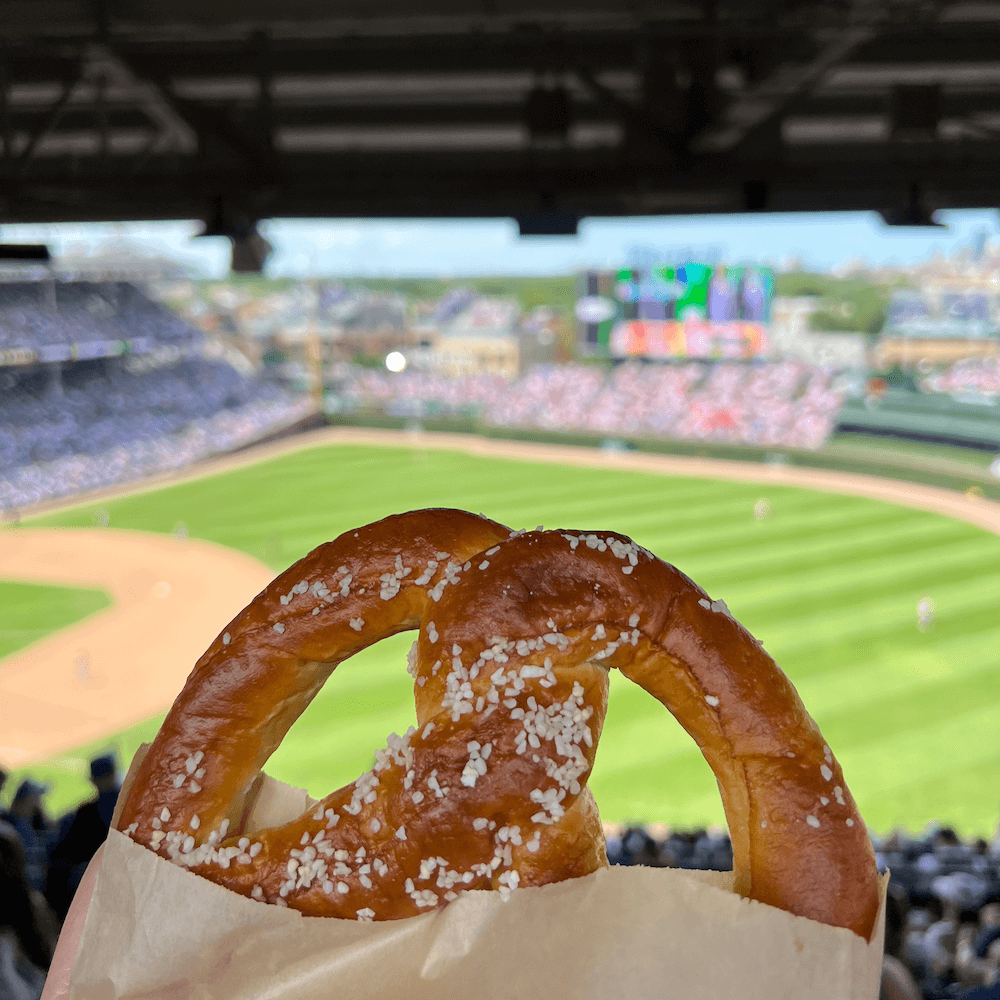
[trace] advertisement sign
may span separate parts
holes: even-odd
[[[92,360],[100,358],[147,354],[155,349],[155,342],[149,337],[138,337],[127,340],[118,340],[94,341],[71,344],[54,344],[42,345],[37,348],[0,349],[0,367],[9,366],[24,366],[39,363],[51,363],[78,360]],[[178,350],[177,357],[181,357]]]
[[[767,349],[766,331],[762,324],[739,321],[720,323],[690,319],[685,321],[641,320],[623,321],[615,324],[610,334],[608,352],[611,357],[648,357],[654,359],[711,358],[747,359],[761,356]]]
[[[687,358],[756,358],[767,350],[766,324],[769,320],[774,284],[773,272],[766,268],[710,265],[693,262],[679,266],[659,265],[644,269],[628,268],[613,272],[590,271],[581,275],[576,311],[581,347],[588,353],[614,357]]]

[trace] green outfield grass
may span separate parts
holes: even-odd
[[[898,824],[915,830],[939,819],[969,835],[990,833],[1000,813],[1000,537],[944,517],[879,502],[781,487],[553,466],[415,449],[330,446],[304,451],[239,470],[45,518],[38,524],[91,526],[101,508],[109,513],[111,526],[166,532],[183,520],[190,535],[236,547],[281,570],[325,539],[393,512],[440,504],[479,511],[515,527],[564,527],[620,530],[676,565],[731,608],[788,673],[837,755],[869,826],[883,832]],[[685,827],[723,821],[714,777],[689,738],[657,702],[615,674],[608,718],[591,784],[605,820],[661,821]],[[351,780],[371,764],[375,747],[413,722],[412,691],[403,663],[412,635],[383,642],[340,668],[293,728],[267,771],[318,796]],[[155,730],[156,720],[75,755],[116,744],[126,756]],[[924,634],[917,628],[916,601],[926,593],[937,603],[934,625]],[[66,771],[65,789],[79,788],[80,778],[58,762],[37,771],[53,778]],[[759,498],[770,500],[770,514],[757,522],[752,509]],[[55,791],[52,805],[69,805],[70,792]]]

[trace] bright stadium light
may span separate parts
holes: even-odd
[[[406,360],[403,354],[397,351],[393,351],[388,354],[385,359],[385,365],[387,369],[393,372],[400,372],[406,367]]]

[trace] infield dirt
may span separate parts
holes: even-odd
[[[273,577],[273,571],[245,554],[207,542],[141,532],[109,529],[24,528],[0,534],[0,578],[105,589],[112,598],[112,606],[48,637],[0,662],[0,702],[4,709],[4,746],[0,746],[0,766],[19,768],[108,735],[163,711],[174,699],[196,660],[220,631]]]

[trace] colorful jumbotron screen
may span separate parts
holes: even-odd
[[[580,346],[584,353],[615,358],[644,357],[655,359],[712,358],[752,359],[767,353],[767,329],[774,286],[773,270],[757,266],[735,267],[690,263],[680,266],[659,266],[648,269],[623,269],[616,271],[587,271],[580,274],[576,313]]]

